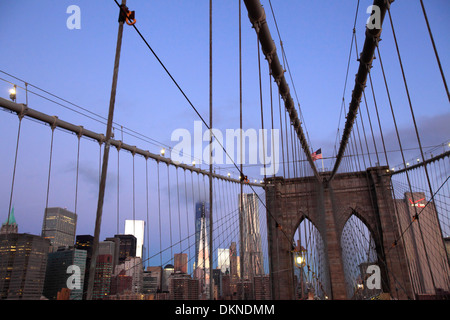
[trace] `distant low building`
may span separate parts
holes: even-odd
[[[254,282],[255,300],[271,300],[270,284],[270,280],[269,275],[262,275],[260,276],[255,276],[254,278]]]
[[[142,289],[144,294],[156,294],[157,292],[161,292],[162,270],[161,266],[148,266],[146,270],[144,271],[143,276],[143,289]]]
[[[199,300],[199,293],[200,286],[199,288],[200,281],[197,279],[192,279],[191,276],[183,273],[172,273],[169,278],[169,300]]]
[[[126,275],[126,274],[125,270],[121,270],[118,275],[112,277],[110,295],[119,295],[124,293],[125,292],[131,292],[133,279],[131,276]]]
[[[69,300],[82,300],[83,294],[85,273],[87,252],[82,250],[71,247],[61,247],[55,252],[48,253],[48,257],[43,295],[50,300],[56,300],[59,292],[64,288],[66,288],[70,289]],[[72,288],[68,288],[67,282],[69,277],[72,276],[72,272],[68,272],[68,266],[78,266],[80,273],[79,285]]]
[[[124,271],[126,275],[132,277],[132,286],[130,289],[132,293],[142,293],[143,278],[143,274],[142,259],[137,257],[128,257],[123,263],[118,265],[115,270],[114,275],[117,275]]]

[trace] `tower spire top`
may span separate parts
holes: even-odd
[[[11,225],[16,224],[16,222],[14,214],[14,205],[11,209],[11,210],[10,214],[9,214],[7,219],[4,224],[5,225]]]

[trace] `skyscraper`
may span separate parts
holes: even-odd
[[[136,237],[136,257],[142,258],[143,254],[144,235],[145,229],[145,221],[141,220],[125,220],[125,234],[128,235],[132,235]]]
[[[257,196],[254,192],[250,194],[243,194],[242,207],[239,194],[239,210],[243,217],[243,224],[242,228],[243,236],[244,264],[244,271],[243,278],[249,279],[255,276],[264,274],[262,250],[260,230],[260,222],[258,200]]]
[[[44,284],[47,260],[47,256],[50,244],[48,240],[39,236],[28,234],[11,233],[0,235],[0,299],[29,300],[37,300],[41,298]]]
[[[204,202],[198,202],[196,205],[195,228],[195,245],[196,249],[195,254],[195,264],[194,277],[201,280],[200,286],[202,293],[209,292],[210,278],[210,271],[209,273],[210,264],[209,249],[210,251],[209,236],[209,227],[210,222],[209,217],[210,211],[209,204]]]
[[[80,235],[76,236],[75,248],[81,250],[86,251],[86,264],[84,282],[83,286],[84,288],[88,288],[88,284],[89,276],[90,266],[92,255],[92,246],[94,239],[94,237],[90,235]],[[86,300],[87,290],[83,290],[83,300]]]
[[[105,239],[106,240],[100,243],[105,243],[105,246],[109,241],[110,245],[110,249],[108,250],[112,250],[112,253],[111,254],[113,258],[113,271],[119,263],[120,249],[120,239],[117,237],[108,237]],[[101,244],[99,247],[99,251],[101,248]],[[104,246],[103,251],[106,248]],[[101,253],[105,253],[104,251]]]
[[[46,208],[44,218],[42,229],[42,235],[45,239],[49,239],[51,244],[52,251],[56,251],[59,246],[73,246],[75,241],[75,237],[77,220],[77,214],[71,212],[66,209],[61,208],[57,207],[51,208]]]
[[[195,228],[195,266],[202,268],[209,268],[209,203],[201,202],[196,203]]]
[[[122,263],[129,257],[135,257],[136,255],[137,238],[133,235],[126,235],[118,234],[120,235],[115,235],[114,238],[118,238],[119,240],[119,256],[118,263]],[[107,238],[108,241],[111,241],[111,238]]]

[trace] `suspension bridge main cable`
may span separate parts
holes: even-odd
[[[273,8],[271,1],[272,0],[269,0],[269,3],[277,32],[280,41],[280,45],[282,53],[283,61],[285,65],[287,71],[288,71],[292,85],[297,102],[299,109],[300,119],[302,122],[305,128],[306,135],[310,145],[311,147],[311,142],[310,140],[308,131],[305,122],[304,124],[304,119],[299,100],[297,92],[288,61],[284,47],[277,21]]]
[[[362,52],[359,60],[360,62],[357,75],[356,75],[354,88],[352,92],[352,98],[350,104],[346,122],[345,124],[337,157],[332,173],[328,180],[329,182],[334,178],[347,146],[354,123],[357,116],[362,94],[364,90],[367,79],[372,63],[375,49],[378,45],[382,29],[381,29],[386,12],[390,6],[392,0],[385,1],[383,0],[374,0],[374,6],[380,8],[378,18],[379,25],[372,28],[366,27],[366,36]]]
[[[259,0],[244,0],[248,13],[248,17],[259,37],[262,49],[269,64],[272,75],[279,88],[279,92],[283,98],[286,110],[289,114],[291,124],[294,128],[309,162],[314,174],[318,181],[322,181],[322,178],[319,174],[312,158],[308,142],[306,138],[293,101],[288,84],[284,75],[284,70],[279,60],[274,42],[270,33],[265,16],[265,12]]]
[[[341,109],[338,122],[338,127],[335,141],[335,145],[337,145],[338,140],[339,136],[339,127],[341,120],[343,111],[345,107],[344,102],[345,104],[345,96],[347,85],[348,77],[350,66],[351,58],[353,50],[353,45],[356,39],[356,26],[357,20],[360,1],[358,0],[356,8],[355,16],[353,25],[351,42],[350,47],[347,63],[346,74],[344,82],[344,85],[341,103]]]

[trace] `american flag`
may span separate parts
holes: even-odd
[[[311,155],[313,160],[313,161],[324,158],[322,156],[321,148],[319,149]]]

